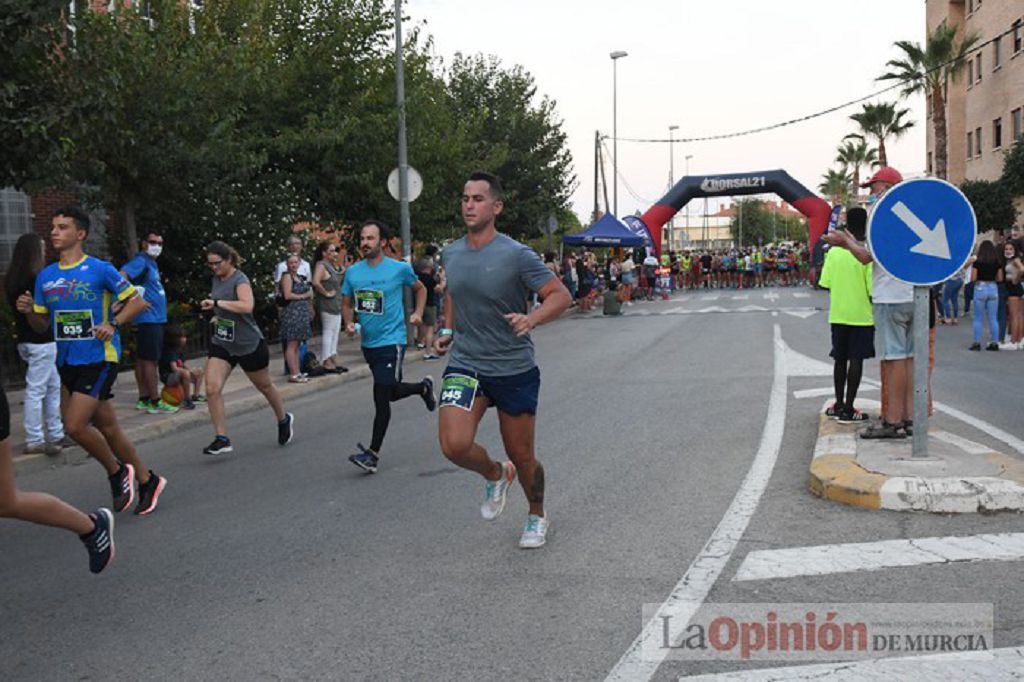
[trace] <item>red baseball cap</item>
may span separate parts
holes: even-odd
[[[876,182],[884,182],[893,185],[897,184],[903,181],[902,175],[894,168],[886,166],[877,170],[874,175],[865,182],[861,184],[861,187],[867,187]]]

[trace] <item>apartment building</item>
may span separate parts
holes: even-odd
[[[948,152],[948,180],[956,185],[966,180],[997,180],[1002,173],[1003,157],[1016,139],[1024,135],[1024,0],[926,0],[927,26],[929,33],[944,20],[980,35],[980,43],[992,42],[972,54],[964,74],[958,82],[950,84],[947,99]],[[932,172],[935,146],[933,131],[929,125],[927,137],[927,169]]]

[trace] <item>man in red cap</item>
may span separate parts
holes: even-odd
[[[895,279],[879,267],[874,267],[872,275],[872,300],[877,339],[882,368],[883,409],[880,422],[871,426],[860,435],[864,438],[904,438],[912,432],[913,398],[913,341],[914,297],[913,286]],[[895,168],[883,167],[861,186],[870,188],[869,205],[873,205],[890,189],[904,179]],[[831,245],[846,248],[861,262],[866,264],[874,261],[870,251],[846,232],[837,230],[823,237]]]

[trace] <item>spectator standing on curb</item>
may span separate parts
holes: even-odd
[[[999,350],[998,333],[998,315],[997,308],[999,300],[998,285],[1003,282],[1004,274],[997,251],[990,240],[985,240],[979,246],[977,256],[973,264],[971,280],[974,284],[974,301],[973,342],[969,349],[973,351],[980,351],[984,323],[988,323],[990,340],[985,350],[994,351]]]
[[[287,303],[281,297],[280,284],[282,276],[288,268],[287,263],[288,258],[292,255],[298,256],[300,260],[298,274],[304,276],[308,282],[312,280],[312,271],[310,263],[302,258],[303,241],[299,236],[292,234],[285,239],[286,257],[275,266],[274,277],[274,283],[279,320]],[[282,338],[281,346],[284,362],[284,375],[290,375],[287,363],[287,342]]]
[[[1020,249],[1014,241],[1007,241],[1003,248],[1004,276],[1004,281],[1007,297],[1007,328],[1011,339],[1006,345],[1006,349],[1017,350],[1022,350],[1022,340],[1024,338],[1024,286],[1021,282],[1024,275],[1024,263],[1022,259]]]
[[[833,375],[836,401],[825,413],[843,423],[852,423],[866,420],[867,416],[855,408],[855,400],[863,372],[863,360],[874,357],[874,324],[871,300],[873,264],[860,262],[848,249],[828,249],[818,284],[830,292],[829,322],[831,326],[832,348],[830,355],[834,360]],[[850,209],[847,218],[849,234],[859,243],[864,243],[867,214],[865,210],[859,207]]]
[[[881,355],[884,400],[881,421],[873,425],[860,435],[864,438],[904,438],[912,432],[913,394],[912,376],[914,351],[913,334],[914,309],[913,286],[895,279],[879,267],[873,267],[872,279],[873,314]],[[869,203],[873,204],[895,185],[902,181],[901,173],[890,167],[882,167],[863,185],[870,188]],[[873,258],[866,246],[860,244],[847,232],[837,230],[825,235],[824,239],[831,245],[846,248],[863,264],[873,263]]]
[[[139,250],[121,269],[121,274],[133,284],[147,306],[135,319],[136,333],[136,351],[135,374],[139,395],[136,409],[153,414],[163,412],[174,413],[180,408],[165,403],[160,397],[157,367],[161,357],[165,325],[167,321],[167,299],[156,259],[162,254],[164,238],[158,231],[150,230],[139,243]]]
[[[204,454],[215,455],[233,452],[233,447],[227,435],[223,387],[236,365],[240,365],[250,381],[264,396],[274,412],[277,423],[279,445],[286,445],[293,439],[294,416],[285,411],[284,402],[271,380],[269,372],[269,349],[253,316],[255,301],[250,280],[238,267],[240,263],[239,255],[232,247],[222,241],[213,241],[206,248],[206,263],[212,274],[210,297],[200,302],[200,309],[215,315],[211,320],[212,332],[205,371],[209,410],[215,433],[215,440],[203,450]]]
[[[344,372],[348,369],[338,365],[336,360],[341,324],[341,298],[340,289],[344,271],[344,266],[339,264],[339,247],[332,242],[324,241],[317,246],[312,284],[315,294],[315,307],[320,316],[322,332],[322,353],[321,365],[326,372],[335,374]]]
[[[964,283],[965,272],[969,271],[966,267],[957,272],[944,283],[942,289],[941,324],[959,325],[959,297],[960,291]]]
[[[433,257],[427,256],[417,261],[416,272],[417,277],[426,290],[426,301],[421,324],[417,328],[417,349],[425,349],[424,360],[430,362],[441,358],[433,352],[433,345],[435,330],[437,322],[437,303],[439,283],[437,277],[437,264]]]
[[[64,432],[61,414],[61,385],[57,365],[57,347],[52,332],[36,331],[29,322],[27,315],[17,310],[17,299],[23,294],[34,291],[37,276],[45,267],[45,243],[36,234],[24,234],[17,240],[5,281],[5,290],[9,305],[15,316],[18,354],[27,366],[23,416],[26,439],[24,454],[39,454],[56,455],[61,451]]]
[[[286,363],[289,368],[289,383],[307,383],[309,378],[301,371],[299,352],[299,346],[312,336],[311,321],[313,316],[312,305],[313,292],[309,280],[298,273],[301,258],[297,255],[290,255],[287,260],[287,268],[279,283],[281,294],[286,303],[281,314],[280,330],[281,338],[286,344]]]

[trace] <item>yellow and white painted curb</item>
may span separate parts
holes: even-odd
[[[988,463],[999,465],[1002,473],[997,476],[956,477],[942,476],[893,476],[868,470],[857,462],[860,425],[840,423],[825,416],[823,407],[819,417],[819,433],[810,467],[809,485],[812,493],[829,500],[869,509],[884,509],[898,511],[923,511],[935,513],[966,513],[1024,510],[1024,463],[955,434],[942,431],[932,431],[929,437],[947,442]],[[863,407],[878,409],[878,401],[857,401]]]

